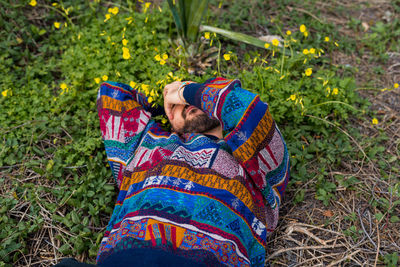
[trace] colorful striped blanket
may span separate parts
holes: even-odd
[[[151,117],[163,113],[163,107],[155,109],[147,101],[145,96],[126,84],[107,81],[101,85],[97,100],[101,131],[112,172],[119,188],[119,192],[115,207],[100,246],[97,259],[98,264],[137,257],[138,253],[160,255],[164,252],[171,259],[184,259],[189,263],[212,266],[264,266],[267,238],[277,225],[279,207],[289,178],[289,159],[286,145],[268,109],[268,105],[260,100],[259,96],[241,88],[240,81],[214,77],[204,83],[192,83],[185,86],[183,96],[189,104],[194,105],[220,121],[226,134],[220,141],[214,136],[199,134],[185,134],[181,136],[164,130]]]

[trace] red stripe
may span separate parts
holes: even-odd
[[[270,165],[268,163],[263,157],[260,153],[259,157],[261,160],[268,168],[270,171],[272,169]]]
[[[171,227],[171,240],[173,245],[173,249],[176,250],[177,246],[176,239],[176,227],[172,226]]]
[[[148,225],[148,227],[147,227],[151,238],[152,244],[155,248],[156,245],[156,241],[153,233],[152,225]]]
[[[161,235],[162,240],[162,244],[164,245],[168,242],[166,242],[166,238],[164,224],[160,223],[157,225],[159,226],[159,230]]]
[[[140,165],[143,158],[147,152],[144,152],[140,158],[137,164],[138,167]]]
[[[277,167],[278,165],[278,163],[269,146],[268,144],[266,147],[266,148],[270,155],[276,165]]]
[[[114,122],[115,116],[112,116],[112,125],[111,129],[110,138],[112,138],[113,140],[114,135],[113,137],[114,129]]]
[[[123,122],[123,120],[124,119],[120,118],[120,125],[118,131],[118,139],[120,139],[121,130]]]

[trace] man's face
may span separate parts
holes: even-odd
[[[178,105],[173,105],[171,115],[169,119],[171,124],[174,131],[180,134],[187,133],[203,133],[215,128],[221,124],[217,119],[212,118],[212,119],[208,117],[206,113],[194,106],[190,105],[182,105],[176,104]]]

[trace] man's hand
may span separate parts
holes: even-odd
[[[182,83],[183,82],[177,81],[174,82],[166,85],[163,92],[164,100],[164,104],[165,112],[167,116],[171,121],[173,118],[172,108],[176,105],[185,105],[185,102],[180,98],[178,90]]]

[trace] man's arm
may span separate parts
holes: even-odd
[[[233,151],[233,155],[240,163],[251,177],[257,187],[262,193],[267,202],[272,209],[278,209],[289,178],[289,159],[287,149],[284,140],[269,111],[268,105],[260,100],[259,96],[241,88],[241,83],[237,80],[229,80],[222,78],[215,78],[207,81],[201,84],[193,83],[185,86],[183,93],[184,98],[189,104],[194,105],[204,111],[211,117],[218,118],[227,134],[224,138]]]
[[[112,170],[113,175],[119,187],[123,178],[123,172],[128,162],[133,156],[151,116],[163,112],[160,108],[156,109],[152,108],[145,96],[129,86],[125,84],[113,82],[105,82],[100,87],[97,98],[97,105],[100,122],[100,127],[108,160]]]

